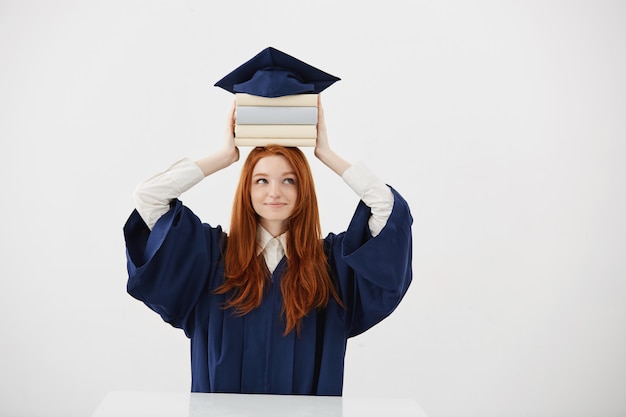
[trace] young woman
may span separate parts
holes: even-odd
[[[322,238],[312,174],[304,154],[297,148],[270,146],[252,149],[244,164],[234,201],[229,233],[200,221],[177,197],[211,174],[239,160],[239,152],[234,143],[234,104],[228,119],[224,146],[218,151],[195,162],[184,159],[138,186],[134,194],[136,207],[124,227],[129,271],[128,292],[159,314],[168,323],[183,330],[191,342],[192,392],[207,392],[327,395],[342,395],[344,360],[347,339],[363,332],[389,315],[402,299],[412,279],[411,225],[412,219],[407,203],[395,190],[387,186],[361,164],[351,165],[333,151],[328,142],[323,110],[320,104],[315,156],[339,175],[362,198],[346,231]]]

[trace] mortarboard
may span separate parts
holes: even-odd
[[[298,94],[317,94],[325,89],[340,79],[272,47],[268,47],[221,79],[214,85],[233,93],[245,93],[258,96],[269,97],[277,97]]]

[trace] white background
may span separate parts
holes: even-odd
[[[626,3],[619,1],[278,1],[119,0],[87,1],[0,0],[0,172],[2,207],[0,242],[0,416],[88,416],[110,390],[188,391],[190,383],[188,343],[184,335],[125,293],[126,273],[122,227],[132,208],[131,193],[137,183],[182,157],[198,158],[219,147],[231,95],[212,84],[267,46],[274,46],[343,79],[322,93],[332,145],[350,161],[363,161],[407,198],[414,216],[414,282],[401,306],[383,323],[348,343],[344,396],[413,397],[431,417],[583,417],[626,416],[626,108]],[[182,197],[204,220],[228,226],[231,199],[241,162],[205,181]],[[317,182],[324,232],[346,228],[357,201],[346,185],[313,157],[307,149]]]

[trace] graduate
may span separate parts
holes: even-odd
[[[222,147],[207,156],[194,161],[184,158],[136,187],[133,196],[136,207],[123,227],[127,252],[128,292],[161,316],[164,321],[184,331],[191,344],[192,392],[325,395],[342,395],[346,340],[367,330],[391,314],[405,295],[412,278],[412,217],[407,203],[396,190],[384,183],[362,163],[350,164],[330,147],[322,106],[319,102],[315,156],[344,180],[361,199],[346,230],[322,237],[313,176],[305,155],[299,148],[271,145],[253,148],[244,162],[234,200],[228,234],[219,226],[203,222],[179,199],[183,193],[212,174],[237,162],[241,153],[235,143],[235,103],[229,111]],[[210,204],[220,204],[221,198]]]

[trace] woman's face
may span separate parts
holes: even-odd
[[[261,225],[274,236],[278,236],[287,230],[287,224],[297,202],[298,186],[293,168],[285,157],[277,155],[262,157],[256,164],[252,172],[251,197],[252,206],[259,217]]]

